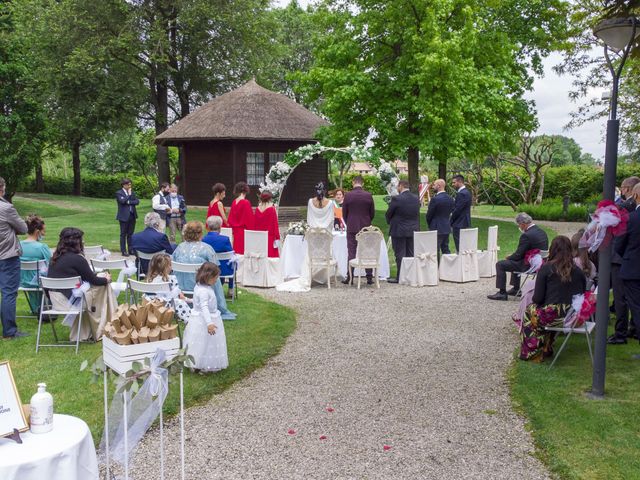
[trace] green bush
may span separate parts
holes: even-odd
[[[84,175],[82,178],[82,195],[95,198],[113,198],[116,192],[120,187],[121,179],[128,175]],[[68,179],[57,177],[46,177],[44,181],[45,187],[44,193],[62,195],[71,195],[73,188],[73,178]],[[157,186],[150,184],[143,176],[127,176],[132,180],[134,190],[139,198],[151,198],[155,193]],[[36,191],[34,178],[28,180],[24,186],[24,191],[33,193]]]
[[[363,188],[367,191],[374,195],[386,195],[387,193],[382,184],[380,179],[375,175],[362,175],[364,182]],[[350,173],[345,175],[343,181],[343,186],[350,191],[351,187],[353,178],[359,174],[354,173]]]
[[[518,211],[528,213],[535,220],[563,221],[582,222],[586,223],[589,219],[589,214],[594,208],[583,204],[573,203],[569,204],[566,214],[563,211],[563,204],[561,199],[550,199],[543,201],[540,205],[528,204],[522,204],[518,206]]]

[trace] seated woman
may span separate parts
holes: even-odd
[[[232,252],[233,250],[229,237],[221,234],[222,220],[219,216],[211,216],[207,219],[206,226],[207,232],[202,241],[212,247],[216,253]],[[221,275],[228,276],[233,274],[233,266],[229,260],[219,260]],[[233,279],[229,279],[229,293],[233,288]],[[220,278],[221,282],[224,284],[224,278]]]
[[[562,326],[565,314],[571,306],[573,296],[584,293],[586,289],[586,278],[582,270],[574,264],[571,243],[568,237],[558,235],[551,243],[547,263],[542,266],[536,277],[533,302],[527,309],[522,322],[521,333],[521,344],[520,359],[525,360],[531,360],[539,362],[545,358],[553,355],[552,344],[555,336],[545,332],[544,327]]]
[[[334,209],[334,227],[340,230],[344,230],[346,227],[343,220],[342,208],[342,204],[344,200],[345,193],[343,189],[339,188],[334,191],[334,197],[333,201]]]
[[[220,218],[222,222],[222,227],[228,227],[227,218],[226,212],[223,204],[223,200],[226,195],[226,188],[224,184],[220,183],[216,183],[212,188],[214,196],[209,205],[207,212],[207,219],[212,216],[216,216]]]
[[[278,247],[280,240],[280,235],[277,212],[275,207],[272,202],[272,193],[265,191],[259,196],[259,204],[255,211],[254,220],[254,229],[260,231],[264,231],[268,232],[268,257],[273,258],[279,257],[279,252]]]
[[[20,241],[22,252],[20,259],[22,261],[37,261],[42,260],[46,262],[45,269],[40,271],[41,276],[45,274],[48,267],[48,263],[51,257],[51,252],[49,248],[42,240],[45,234],[45,224],[41,217],[34,215],[29,215],[26,220],[28,231],[26,239]],[[21,276],[20,283],[21,287],[34,288],[39,286],[37,280],[38,272],[34,271],[21,271]],[[41,299],[41,294],[38,292],[28,292],[27,297],[32,314],[38,314],[40,309]]]
[[[92,335],[91,329],[95,332],[95,341],[99,340],[102,336],[104,327],[107,321],[111,319],[116,310],[117,302],[113,291],[109,285],[111,278],[108,272],[98,275],[94,273],[83,254],[83,232],[76,228],[68,227],[61,230],[59,241],[51,260],[47,276],[53,278],[81,277],[82,282],[90,283],[90,288],[84,292],[85,306],[86,310],[83,314],[83,318],[89,317],[92,329],[84,320],[79,332],[80,340],[88,340]],[[54,308],[62,310],[69,310],[72,293],[69,289],[58,292],[51,292],[51,298]],[[71,328],[70,340],[75,341],[78,335],[78,318],[76,317]]]
[[[217,265],[219,263],[212,247],[202,241],[204,230],[202,223],[197,221],[192,221],[187,223],[183,229],[182,235],[183,241],[172,254],[172,258],[174,262],[189,264],[201,264],[205,262],[211,262]],[[221,282],[219,277],[213,287],[216,294],[217,303],[223,319],[235,319],[237,315],[228,310]],[[176,277],[182,291],[193,291],[196,283],[194,274],[176,272]]]
[[[590,288],[595,281],[597,274],[597,270],[595,265],[589,258],[588,249],[583,247],[582,248],[578,245],[584,233],[584,229],[579,230],[571,239],[572,251],[575,265],[583,271],[587,279],[587,287]]]
[[[309,227],[324,228],[329,230],[333,230],[334,222],[334,204],[330,200],[326,198],[326,190],[322,181],[315,186],[315,197],[309,199],[307,213],[307,222]]]

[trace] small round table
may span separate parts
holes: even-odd
[[[83,480],[98,479],[98,466],[96,453],[91,434],[85,422],[78,418],[66,415],[54,414],[53,431],[43,434],[33,434],[28,431],[20,434],[24,443],[20,444],[5,438],[0,438],[0,480]]]

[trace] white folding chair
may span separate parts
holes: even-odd
[[[399,280],[399,284],[409,285],[415,287],[430,286],[434,286],[438,285],[438,235],[437,231],[426,231],[422,232],[414,232],[414,257],[406,257],[402,259]]]
[[[483,250],[477,252],[478,260],[478,266],[479,276],[483,278],[490,278],[496,276],[496,264],[498,260],[498,253],[499,249],[498,242],[498,226],[495,225],[488,228],[487,250],[481,251]]]
[[[458,254],[445,254],[441,256],[440,265],[440,280],[462,283],[479,280],[478,267],[477,247],[478,235],[478,228],[460,229],[460,248]]]
[[[232,228],[228,227],[221,227],[220,232],[221,235],[227,236],[230,240],[233,245],[233,233]]]
[[[511,273],[520,277],[520,285],[518,290],[516,294],[513,298],[517,300],[521,297],[522,289],[525,283],[530,280],[535,280],[538,271],[536,266],[530,266],[526,271],[522,272],[515,272]],[[549,251],[547,250],[541,250],[540,254],[543,260],[544,260],[548,257]]]
[[[281,280],[280,258],[268,258],[268,232],[262,231],[245,230],[245,247],[244,258],[242,264],[242,281],[244,286],[267,287],[275,287]]]
[[[141,260],[150,261],[154,255],[158,254],[165,253],[165,250],[155,252],[151,253],[146,253],[138,251],[135,252],[138,272],[137,275],[138,281],[142,278],[146,277],[146,272],[142,272],[142,264]]]
[[[593,356],[591,342],[591,334],[596,326],[595,321],[585,321],[581,326],[575,326],[578,320],[578,316],[573,308],[570,308],[566,313],[564,322],[570,321],[568,326],[554,327],[543,327],[546,332],[565,333],[565,338],[560,348],[554,357],[549,369],[551,369],[561,354],[572,334],[580,334],[585,336],[592,365],[594,361]]]
[[[114,271],[112,270],[120,271],[130,267],[135,264],[130,260],[125,259],[103,260],[95,259],[91,259],[90,262],[92,268],[94,272],[98,273],[106,270],[109,271]],[[126,297],[124,302],[129,303],[129,289],[126,287],[125,292]]]
[[[172,269],[174,273],[180,273],[184,274],[191,275],[195,278],[196,273],[202,264],[202,263],[193,264],[181,263],[172,261]],[[182,294],[193,296],[193,290],[182,290]]]
[[[234,272],[230,275],[220,275],[220,279],[225,279],[233,282],[233,287],[231,291],[232,295],[232,301],[234,304],[237,294],[237,278],[236,280],[237,263],[235,260],[235,254],[232,250],[228,252],[216,252],[217,259],[221,262],[224,261],[228,261]]]
[[[69,305],[69,309],[58,309],[54,307],[54,303],[50,297],[50,293],[55,293],[60,290],[71,290],[76,288],[81,282],[81,277],[53,278],[40,276],[40,282],[43,291],[41,303],[36,343],[36,353],[38,353],[40,347],[64,347],[69,346],[73,347],[74,342],[59,342],[55,328],[53,318],[49,322],[52,328],[53,335],[56,342],[55,344],[40,344],[41,330],[44,315],[52,316],[63,315],[73,315],[77,317],[78,325],[75,346],[76,354],[78,353],[82,320],[86,318],[95,341],[96,335],[89,317],[83,314],[85,305],[84,302],[84,295],[79,297],[79,301],[77,306]]]
[[[356,234],[357,247],[356,252],[356,258],[349,261],[349,268],[355,273],[355,269],[359,269],[357,288],[360,289],[361,283],[361,277],[364,269],[372,269],[377,288],[380,288],[378,275],[380,254],[380,244],[384,237],[380,229],[374,226],[365,227]],[[353,274],[350,281],[353,282]]]
[[[333,236],[331,232],[324,228],[309,228],[305,234],[304,238],[307,245],[307,257],[309,266],[310,278],[313,279],[313,270],[326,269],[327,275],[327,286],[330,290],[331,278],[332,271],[337,286],[337,261],[333,258],[332,249]]]
[[[20,268],[21,272],[34,272],[34,278],[32,282],[33,286],[26,287],[20,286],[18,290],[25,293],[24,294],[30,309],[31,309],[31,304],[29,300],[29,293],[38,293],[42,294],[42,289],[40,285],[40,272],[46,267],[47,263],[45,260],[37,260],[35,261],[20,261]],[[34,314],[32,315],[16,315],[16,318],[39,318],[39,314]]]
[[[94,246],[85,246],[84,249],[84,255],[87,260],[89,260],[105,253],[104,249],[102,245],[96,245]]]

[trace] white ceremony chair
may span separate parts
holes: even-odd
[[[122,259],[107,260],[91,259],[90,264],[94,272],[97,273],[105,271],[121,271],[134,265],[133,261],[122,258]],[[125,287],[125,302],[129,304],[129,289]],[[125,284],[126,279],[121,283]],[[113,279],[113,283],[117,280]]]
[[[19,286],[18,290],[24,293],[29,309],[31,309],[31,305],[29,301],[29,293],[38,293],[42,294],[42,289],[40,285],[40,271],[46,267],[47,263],[45,260],[38,260],[34,261],[20,261],[20,268],[21,272],[35,272],[34,280],[31,282],[36,285],[27,287]],[[34,314],[32,315],[16,315],[16,318],[39,318],[39,314]]]
[[[236,274],[237,268],[237,263],[235,260],[235,254],[232,250],[228,252],[215,252],[219,262],[228,261],[234,272],[230,275],[220,275],[220,279],[226,279],[228,283],[231,279],[233,282],[232,297],[231,299],[234,304],[237,296],[237,278]]]
[[[441,256],[440,265],[440,280],[452,282],[465,283],[479,280],[478,267],[477,247],[478,235],[478,228],[460,229],[460,240],[459,244],[460,248],[458,254],[445,254]]]
[[[200,267],[201,267],[202,263],[193,264],[181,263],[172,261],[172,269],[174,273],[181,273],[186,275],[190,275],[194,277],[194,285],[195,283],[195,279],[196,273]],[[193,291],[186,290],[182,290],[183,295],[193,296]]]
[[[221,235],[227,236],[230,240],[233,245],[233,233],[232,228],[228,227],[221,227],[220,232]]]
[[[378,275],[381,243],[384,237],[380,229],[374,226],[365,227],[356,234],[357,247],[356,252],[356,258],[349,261],[349,268],[355,273],[355,269],[359,269],[357,288],[360,289],[361,283],[361,278],[364,269],[372,269],[377,288],[380,288],[379,279]],[[353,274],[350,281],[353,282]]]
[[[573,308],[570,308],[565,315],[565,320],[569,319],[569,326],[551,327],[544,327],[545,332],[565,333],[565,338],[558,352],[554,355],[554,359],[549,367],[551,369],[561,354],[572,334],[576,334],[585,335],[592,366],[594,362],[591,341],[591,335],[596,325],[592,316],[591,321],[586,321],[581,325],[576,327],[575,324],[578,320],[578,316]]]
[[[282,278],[280,263],[280,258],[268,258],[268,232],[262,231],[245,230],[245,244],[244,259],[242,263],[242,282],[244,286],[267,287],[274,287],[281,282]]]
[[[437,231],[426,231],[422,232],[414,232],[414,257],[406,257],[402,259],[400,274],[399,279],[399,284],[408,285],[413,287],[432,286],[438,285],[438,256]]]
[[[527,281],[535,281],[537,273],[536,266],[530,266],[526,271],[522,272],[514,272],[514,274],[520,277],[520,286],[514,298],[517,301],[521,296],[523,287]],[[544,260],[548,258],[549,250],[541,250],[540,253],[542,259]]]
[[[102,245],[97,245],[93,246],[85,246],[84,249],[84,255],[87,260],[90,260],[104,254],[105,253],[104,249]]]
[[[154,255],[158,254],[165,253],[165,250],[155,252],[151,253],[147,253],[136,251],[135,253],[137,261],[136,262],[138,271],[137,276],[138,280],[142,279],[142,278],[146,277],[146,272],[143,272],[141,266],[141,260],[151,261]]]
[[[498,260],[498,253],[499,249],[498,242],[498,225],[488,227],[488,233],[487,250],[482,251],[478,251],[478,262],[479,276],[483,278],[490,278],[496,276],[496,264]]]
[[[83,319],[88,322],[94,341],[96,337],[96,333],[90,320],[87,315],[83,315],[85,308],[84,295],[81,296],[78,306],[73,307],[69,304],[69,308],[55,308],[54,303],[51,299],[50,294],[55,293],[64,298],[64,302],[68,301],[59,290],[71,290],[77,287],[82,282],[81,277],[57,278],[41,277],[40,282],[43,291],[40,310],[36,343],[36,354],[41,347],[73,347],[75,344],[75,352],[78,353],[79,348],[81,327]],[[60,342],[55,329],[54,320],[50,318],[50,323],[56,344],[40,344],[42,323],[44,315],[53,316],[62,316],[73,315],[77,318],[78,326],[77,330],[76,341]]]
[[[333,236],[331,232],[324,228],[311,228],[307,230],[304,238],[307,245],[307,256],[309,268],[310,279],[313,279],[313,271],[319,269],[326,270],[327,280],[327,286],[330,290],[331,279],[332,273],[337,286],[337,261],[333,258],[332,249]]]

